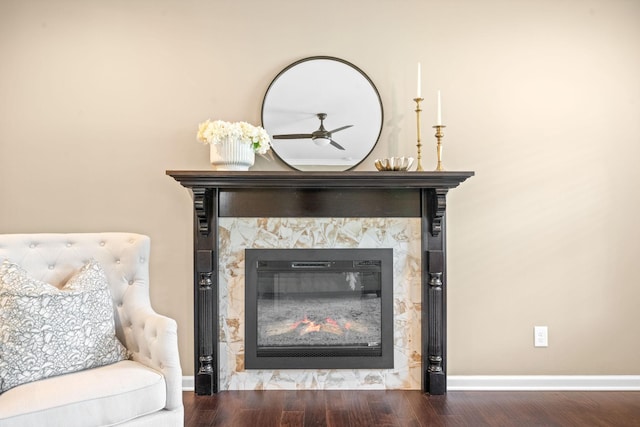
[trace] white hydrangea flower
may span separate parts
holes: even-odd
[[[207,120],[199,125],[197,135],[197,140],[203,143],[210,144],[220,144],[229,138],[238,139],[251,145],[255,153],[264,154],[271,148],[271,141],[266,131],[261,126],[254,126],[244,121],[232,123],[220,120],[213,121]]]

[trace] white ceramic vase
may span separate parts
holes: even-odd
[[[250,144],[237,139],[228,138],[218,144],[210,144],[210,161],[215,170],[222,171],[246,171],[255,163],[255,154]]]

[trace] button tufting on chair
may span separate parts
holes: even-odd
[[[147,236],[130,233],[44,233],[40,234],[0,234],[0,263],[6,258],[19,262],[31,276],[42,278],[60,289],[70,277],[91,259],[98,261],[104,269],[110,285],[116,334],[134,355],[132,359],[95,369],[97,374],[104,371],[108,381],[93,382],[94,372],[82,371],[49,378],[45,381],[23,384],[0,395],[0,426],[4,426],[7,421],[5,414],[15,414],[21,425],[145,425],[182,426],[184,418],[182,403],[181,374],[177,342],[177,324],[174,320],[154,312],[149,300],[149,260],[150,240]],[[87,420],[69,420],[60,415],[62,422],[56,422],[57,408],[92,405],[105,408],[112,400],[119,410],[99,411],[86,415]],[[130,401],[145,402],[152,406],[120,404],[120,396],[112,391],[121,389],[123,381],[137,386],[130,389],[141,397]],[[73,384],[78,377],[78,387],[66,387],[77,390],[77,393],[59,393],[59,384]],[[112,423],[98,417],[107,416],[117,421]],[[153,391],[148,393],[147,379]],[[156,381],[160,374],[165,381]],[[138,388],[137,382],[145,386]],[[24,386],[24,396],[20,391]]]

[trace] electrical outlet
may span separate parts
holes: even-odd
[[[548,326],[534,326],[534,347],[548,347]]]

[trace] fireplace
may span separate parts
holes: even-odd
[[[250,369],[340,369],[393,368],[393,249],[245,249],[245,329],[245,368]]]
[[[405,172],[375,172],[371,171],[319,172],[266,171],[256,172],[166,171],[169,175],[190,191],[193,197],[194,226],[193,230],[194,284],[194,372],[195,392],[200,395],[209,395],[220,391],[220,367],[235,362],[236,370],[243,369],[244,358],[240,347],[244,341],[237,339],[240,312],[234,309],[233,317],[219,322],[219,310],[232,303],[240,296],[221,287],[221,250],[227,250],[219,243],[229,237],[219,231],[220,222],[231,219],[254,218],[260,221],[278,218],[391,218],[417,219],[420,225],[418,267],[420,274],[413,287],[421,294],[422,303],[411,305],[422,313],[418,318],[393,319],[419,327],[421,334],[420,340],[409,340],[419,345],[419,351],[410,353],[408,360],[419,364],[419,382],[423,390],[432,394],[446,393],[447,352],[446,331],[447,310],[446,232],[447,192],[475,174],[471,171]],[[277,377],[300,389],[330,388],[335,377],[333,373],[313,378],[299,387],[278,369],[270,373],[272,379]],[[255,376],[253,383],[242,382],[237,389],[264,389],[263,376]],[[257,247],[264,247],[265,242],[280,239],[269,230],[256,239]],[[366,375],[363,379],[366,385],[376,383],[376,376]],[[238,265],[241,256],[228,258],[227,265]],[[407,308],[401,301],[395,301],[396,307],[400,313]],[[234,271],[229,277],[234,281],[245,272]],[[317,239],[310,235],[306,240],[316,247]],[[231,338],[229,346],[221,339],[221,335],[227,340]],[[221,389],[233,389],[226,382]],[[390,388],[403,385],[396,382]]]

